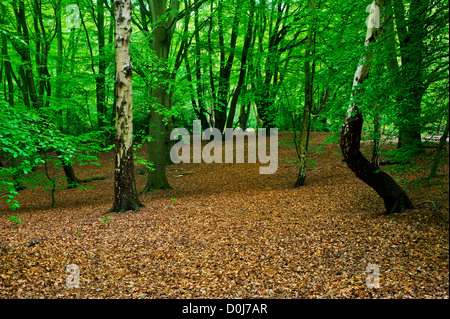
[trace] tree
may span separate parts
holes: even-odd
[[[235,115],[237,103],[240,96],[241,91],[245,86],[245,81],[247,74],[248,63],[249,57],[248,57],[250,48],[252,45],[254,37],[253,30],[254,19],[254,15],[256,8],[256,4],[254,0],[251,0],[249,10],[250,12],[248,20],[247,29],[245,36],[241,58],[241,62],[238,81],[230,103],[230,108],[227,120],[226,128],[233,128],[233,122]],[[245,107],[241,107],[242,111],[240,115],[240,125],[241,129],[246,130],[246,125],[247,119],[245,119]]]
[[[355,174],[359,178],[376,191],[381,196],[384,201],[386,213],[402,212],[407,209],[413,208],[411,201],[403,189],[393,180],[391,176],[381,170],[364,157],[360,149],[360,145],[363,120],[362,112],[358,105],[358,93],[359,87],[369,75],[369,71],[374,54],[368,50],[369,44],[375,42],[379,36],[379,26],[375,23],[369,23],[367,29],[365,44],[366,50],[355,73],[353,84],[353,91],[350,104],[347,111],[347,116],[342,127],[340,145],[344,159],[348,166]],[[372,2],[372,10],[370,18],[373,18],[377,10],[381,11],[384,4],[384,0],[377,0]]]
[[[157,80],[149,82],[148,77],[141,69],[137,71],[147,81],[151,98],[149,121],[148,161],[152,163],[153,169],[148,171],[147,182],[142,192],[146,192],[157,189],[172,189],[167,179],[165,168],[169,161],[170,129],[172,125],[172,118],[171,113],[174,90],[174,84],[177,72],[187,54],[187,50],[192,39],[185,37],[188,35],[187,28],[190,18],[191,12],[199,8],[206,0],[192,2],[185,1],[185,9],[180,11],[180,1],[176,0],[168,2],[167,0],[152,0],[148,2],[150,8],[143,11],[148,17],[152,23],[151,42],[151,47],[154,53],[150,72]],[[172,41],[178,21],[185,17],[185,25],[178,50],[173,49]],[[145,22],[138,27],[142,30],[147,31]],[[140,4],[141,8],[145,8],[145,3],[141,0]],[[168,59],[172,55],[175,59]]]
[[[152,41],[152,47],[157,57],[156,64],[156,77],[160,80],[156,83],[152,83],[153,87],[149,88],[153,101],[150,112],[149,135],[152,139],[148,144],[148,161],[153,164],[153,170],[149,171],[147,177],[147,182],[142,192],[146,192],[155,189],[170,189],[171,187],[167,179],[165,168],[167,164],[167,157],[168,151],[167,147],[168,135],[168,130],[167,125],[170,120],[168,116],[168,112],[171,108],[173,91],[170,83],[174,76],[168,64],[168,59],[170,52],[172,38],[175,31],[180,2],[176,0],[171,2],[169,8],[166,0],[153,0],[149,2],[150,7],[151,19],[153,24]]]
[[[447,139],[449,135],[449,122],[448,113],[447,116],[447,121],[444,130],[443,134],[440,139],[438,146],[433,162],[428,178],[433,178],[437,176],[437,168],[440,163],[441,163],[441,159],[444,154],[444,148],[447,142]]]
[[[310,114],[313,107],[313,85],[310,59],[313,42],[315,23],[315,18],[314,18],[316,6],[315,0],[310,0],[311,10],[311,23],[309,27],[306,47],[304,68],[305,74],[305,88],[304,92],[305,96],[305,100],[302,121],[302,126],[300,134],[300,139],[298,147],[299,157],[299,173],[294,187],[304,186],[306,179],[307,151],[308,144],[309,124]]]
[[[209,129],[209,123],[205,113],[206,113],[204,98],[204,87],[202,81],[201,55],[202,53],[200,39],[200,32],[198,31],[195,34],[195,53],[196,57],[195,61],[195,75],[197,86],[197,93],[198,109],[196,109],[196,113],[201,121],[201,125],[203,130]],[[199,20],[199,9],[195,9],[194,23],[195,31],[200,29]],[[188,64],[188,59],[186,59],[186,64]]]
[[[230,43],[229,46],[225,47],[223,7],[223,1],[219,1],[218,6],[218,21],[219,35],[220,57],[220,68],[217,89],[217,100],[215,101],[214,112],[214,127],[222,132],[227,124],[227,114],[229,97],[228,97],[230,86],[230,81],[234,59],[235,59],[235,52],[239,29],[240,19],[240,13],[242,9],[239,0],[235,7],[233,19],[232,23]],[[226,50],[230,51],[227,58]],[[231,118],[231,122],[233,121],[234,113],[233,114],[233,118]]]
[[[115,200],[110,212],[122,212],[130,210],[139,210],[143,205],[139,199],[135,184],[133,154],[133,117],[132,70],[130,52],[130,41],[132,30],[131,26],[132,8],[131,0],[117,0],[114,2],[115,10],[115,49],[116,71],[116,126],[115,149]]]
[[[91,69],[94,76],[95,74],[96,92],[97,127],[100,129],[106,126],[107,109],[106,100],[106,79],[107,59],[105,51],[105,0],[97,0],[97,15],[94,14],[94,7],[92,1],[87,1],[91,7],[93,21],[96,25],[98,38],[98,71],[96,71],[95,66],[94,48],[91,43],[84,17],[80,9],[80,16],[86,36],[86,38],[91,58]],[[79,0],[77,0],[78,6],[79,4]]]
[[[6,32],[3,32],[1,36],[2,48],[1,56],[2,58],[2,62],[1,69],[5,69],[5,75],[8,87],[8,91],[5,90],[5,99],[9,104],[10,106],[14,106],[14,92],[13,75],[13,71],[8,51],[8,44]],[[0,11],[2,16],[0,18],[0,27],[6,26],[6,22],[2,20],[7,16],[6,9],[3,4],[4,3],[0,3]],[[0,76],[2,76],[1,71]]]
[[[258,115],[264,128],[270,128],[275,127],[275,106],[277,96],[284,79],[280,71],[283,61],[281,57],[285,52],[291,52],[291,50],[302,43],[298,38],[302,31],[298,29],[287,42],[286,40],[289,32],[294,29],[295,22],[299,20],[302,5],[300,4],[294,9],[289,2],[277,0],[275,1],[261,1],[258,6],[259,12],[257,21],[258,29],[257,35],[258,39],[257,45],[259,53],[257,58],[255,58],[255,83],[253,83],[254,97],[254,101],[258,111]],[[289,55],[283,59],[285,64],[289,63],[290,59]],[[264,47],[266,36],[268,39],[267,48]],[[268,22],[267,13],[270,17]],[[265,34],[268,29],[268,35]]]
[[[435,31],[442,32],[443,27],[448,23],[448,1],[413,0],[408,2],[401,0],[392,0],[393,9],[399,42],[401,63],[398,89],[400,93],[398,100],[400,107],[400,117],[398,122],[399,134],[399,147],[407,149],[415,148],[422,151],[421,138],[421,132],[425,129],[425,124],[422,118],[422,102],[425,94],[430,84],[441,80],[448,72],[448,63],[442,64],[443,57],[448,56],[448,43],[445,49],[433,41],[433,37],[438,39],[442,36]]]

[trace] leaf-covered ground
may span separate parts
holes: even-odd
[[[13,214],[3,201],[0,206],[0,298],[449,298],[448,164],[445,168],[446,176],[434,179],[434,183],[410,184],[407,191],[417,208],[399,214],[383,216],[383,202],[374,191],[356,178],[341,160],[338,143],[325,145],[317,153],[317,147],[328,134],[314,133],[310,157],[317,165],[308,168],[307,186],[293,189],[298,167],[284,160],[295,158],[295,151],[286,144],[281,144],[279,167],[275,175],[259,175],[259,164],[177,164],[168,167],[169,180],[174,189],[140,195],[145,206],[141,211],[103,215],[113,204],[113,178],[114,162],[112,152],[99,155],[100,166],[74,166],[78,178],[108,175],[110,179],[95,181],[85,185],[87,189],[64,189],[56,191],[56,207],[52,209],[50,191],[40,188],[22,190],[18,197],[22,207]],[[80,271],[80,288],[66,288],[66,267],[69,263],[77,265]],[[380,288],[366,288],[366,266],[376,264],[380,271]],[[424,161],[407,177],[417,182],[428,173],[429,162]],[[23,223],[15,227],[8,220],[9,215],[21,216]],[[136,174],[138,189],[143,188],[147,176]],[[62,176],[62,169],[49,171],[54,176]],[[283,133],[280,138],[286,142],[290,137]]]

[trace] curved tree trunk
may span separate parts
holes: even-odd
[[[360,150],[360,146],[362,126],[364,121],[361,111],[358,106],[356,97],[358,93],[357,86],[363,83],[368,76],[370,67],[370,61],[373,56],[373,52],[364,56],[356,71],[353,84],[352,102],[349,107],[347,113],[347,117],[342,127],[340,145],[344,159],[348,166],[355,174],[359,178],[376,191],[381,196],[384,201],[386,213],[402,212],[407,209],[414,208],[409,198],[402,188],[386,173],[381,171],[367,159],[363,155]],[[368,26],[365,45],[367,47],[369,43],[375,42],[378,36],[378,30],[374,25]],[[373,10],[381,10],[384,4],[384,0],[377,0],[372,3]]]

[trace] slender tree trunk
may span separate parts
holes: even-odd
[[[346,118],[342,127],[340,145],[344,159],[348,166],[355,174],[359,178],[376,191],[384,201],[386,213],[402,212],[413,207],[412,203],[403,189],[393,180],[391,176],[380,170],[363,156],[360,149],[360,145],[363,122],[363,118],[361,110],[358,106],[357,100],[358,90],[357,86],[362,84],[367,77],[369,73],[373,53],[367,53],[363,58],[355,73],[353,84],[353,92],[351,102],[348,109]],[[373,26],[367,29],[366,39],[365,43],[366,49],[370,42],[375,42],[378,37],[378,30]],[[372,7],[381,11],[384,4],[384,0],[377,0],[372,2]]]
[[[215,127],[222,131],[226,126],[228,103],[229,98],[228,97],[229,93],[231,72],[235,56],[235,50],[238,36],[239,26],[240,10],[239,6],[236,7],[232,25],[230,44],[229,47],[225,48],[224,33],[223,25],[224,21],[222,11],[222,3],[219,1],[219,12],[218,16],[220,51],[220,74],[218,82],[218,86],[217,99],[215,107]],[[226,49],[231,51],[226,59]],[[234,114],[231,120],[233,122]]]
[[[36,49],[36,54],[35,54],[37,66],[37,71],[38,75],[37,80],[38,94],[39,106],[49,107],[52,92],[51,89],[51,76],[48,67],[48,57],[51,46],[52,36],[47,36],[47,32],[44,25],[42,7],[42,1],[38,0],[35,0],[33,8],[34,12],[33,18],[34,22]]]
[[[202,129],[205,130],[209,127],[209,124],[206,117],[204,108],[203,107],[203,103],[201,95],[199,95],[199,86],[201,86],[202,85],[197,82],[197,90],[194,89],[193,81],[191,71],[192,73],[191,66],[189,61],[189,57],[187,57],[185,62],[186,72],[187,81],[189,82],[190,90],[191,101],[193,109],[196,115],[200,120]],[[196,92],[197,94],[197,99],[196,96]]]
[[[107,117],[106,96],[106,66],[107,66],[105,54],[105,13],[104,0],[97,0],[97,21],[98,39],[99,55],[98,74],[96,77],[97,110],[97,119],[98,127],[101,128],[105,126]]]
[[[204,99],[204,91],[202,75],[201,62],[201,58],[202,50],[201,52],[200,33],[196,31],[195,38],[195,52],[196,56],[195,61],[195,72],[197,92],[198,113],[197,115],[201,121],[201,125],[203,130],[209,129],[209,123],[206,115],[206,111]],[[194,20],[195,30],[198,30],[199,26],[199,15],[198,8],[195,12]]]
[[[437,176],[437,168],[439,165],[443,154],[444,148],[447,142],[447,139],[449,135],[449,120],[447,116],[447,122],[442,136],[441,136],[439,144],[433,162],[428,178],[433,178]]]
[[[311,19],[311,24],[308,32],[308,36],[305,57],[305,63],[304,67],[305,73],[305,101],[302,122],[302,127],[300,135],[299,148],[299,173],[294,187],[299,187],[304,185],[306,181],[307,153],[309,130],[309,122],[311,111],[313,107],[313,88],[311,67],[309,59],[310,59],[315,25],[315,21],[313,17]],[[315,0],[310,0],[311,9],[313,13],[315,9]]]
[[[21,57],[22,66],[20,68],[20,74],[23,84],[23,98],[25,105],[38,109],[41,107],[36,89],[33,72],[30,49],[30,40],[28,27],[25,14],[25,5],[23,0],[18,0],[18,7],[14,7],[14,11],[17,23],[17,31],[22,41],[18,41],[14,37],[12,43]]]
[[[210,19],[209,23],[208,36],[208,49],[209,53],[208,58],[209,79],[211,92],[211,96],[213,103],[212,107],[211,108],[210,121],[213,127],[215,127],[215,102],[217,99],[216,89],[215,84],[215,80],[213,68],[213,60],[214,50],[212,42],[212,35],[214,24],[214,19]],[[210,13],[212,16],[213,12],[213,7],[214,1],[211,1],[210,8]]]
[[[14,107],[14,89],[12,75],[13,71],[8,51],[8,44],[7,37],[6,33],[2,33],[1,37],[2,47],[2,55],[6,81],[8,88],[8,92],[5,91],[5,99],[11,107]],[[6,15],[6,11],[3,2],[0,7],[1,11],[2,17],[0,17],[0,25],[2,25],[6,22],[3,20]]]
[[[63,159],[62,152],[57,152],[57,154],[63,167],[64,172],[66,176],[67,185],[67,189],[76,188],[81,181],[76,177],[73,167],[70,163],[68,163]]]
[[[115,47],[117,100],[116,109],[116,127],[115,150],[115,198],[113,206],[109,211],[112,212],[122,212],[130,210],[138,210],[143,206],[139,199],[135,183],[133,153],[133,117],[132,70],[130,52],[130,39],[132,31],[131,27],[132,7],[131,0],[117,0],[114,2],[115,10]]]
[[[250,0],[250,14],[247,27],[243,48],[241,59],[241,63],[239,77],[238,82],[230,103],[230,108],[227,121],[226,128],[233,128],[234,119],[236,110],[237,103],[246,78],[246,72],[248,65],[247,65],[249,50],[252,42],[253,36],[253,19],[256,5],[254,0]]]
[[[249,118],[251,107],[251,102],[245,102],[247,103],[242,103],[240,109],[239,122],[239,126],[244,132],[247,128],[247,123]],[[243,89],[244,97],[248,88],[244,85]]]
[[[372,159],[371,161],[374,166],[379,168],[380,162],[380,152],[381,130],[381,118],[380,114],[376,111],[377,106],[374,106],[375,110],[374,119],[374,130],[372,153]]]
[[[261,123],[263,127],[269,129],[275,127],[274,108],[275,102],[279,87],[282,85],[278,78],[279,74],[280,56],[281,52],[279,48],[280,43],[285,37],[290,27],[283,25],[284,18],[289,12],[289,5],[282,5],[281,2],[275,1],[272,4],[276,18],[274,26],[272,29],[274,15],[271,15],[271,20],[269,23],[269,39],[264,70],[265,70],[264,76],[258,71],[255,95],[255,103]],[[262,26],[260,31],[259,47],[260,53],[264,53],[263,48],[263,43],[265,26]],[[270,129],[265,132],[269,133]]]
[[[64,61],[63,50],[63,43],[62,20],[62,7],[60,3],[55,14],[57,14],[56,19],[56,27],[57,49],[57,63],[56,72],[55,95],[55,99],[60,106],[62,103],[62,81],[61,77],[63,73],[63,65]],[[64,123],[63,110],[61,109],[56,112],[56,122],[57,126],[62,133],[64,130]]]

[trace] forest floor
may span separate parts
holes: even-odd
[[[41,187],[21,191],[17,197],[22,207],[13,213],[3,200],[0,204],[0,298],[449,298],[449,196],[448,163],[445,167],[445,175],[433,179],[433,184],[421,179],[429,174],[430,158],[421,160],[401,177],[411,180],[406,190],[416,208],[398,214],[384,215],[383,202],[373,190],[355,177],[342,161],[337,142],[321,145],[330,134],[313,132],[309,158],[317,164],[308,168],[306,186],[293,188],[298,172],[297,166],[288,162],[295,157],[295,150],[285,143],[280,143],[278,171],[272,175],[259,175],[259,168],[262,164],[178,164],[167,167],[169,181],[174,189],[143,194],[139,197],[145,206],[142,211],[104,214],[113,204],[113,183],[114,161],[113,152],[99,154],[99,165],[73,166],[80,179],[106,175],[110,178],[85,184],[86,189],[57,189],[55,208],[51,208],[51,193]],[[372,264],[380,269],[379,289],[366,287],[366,267]],[[79,288],[66,288],[66,280],[69,275],[65,268],[72,263],[79,268]],[[8,219],[9,215],[21,216],[23,223],[14,227]],[[138,190],[144,187],[147,176],[136,174]],[[51,176],[64,176],[60,168],[50,170]],[[290,135],[281,132],[280,141],[290,141]],[[371,143],[363,143],[369,154]]]

